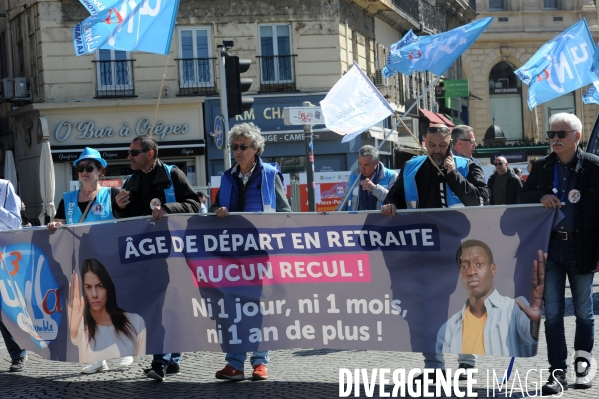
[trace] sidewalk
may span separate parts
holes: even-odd
[[[214,373],[224,366],[224,354],[203,352],[195,353],[184,353],[182,361],[182,374],[168,378],[164,383],[158,383],[143,376],[142,369],[150,365],[151,356],[136,357],[133,365],[124,371],[113,371],[90,375],[81,375],[80,364],[48,361],[32,353],[24,373],[8,373],[10,358],[3,344],[0,340],[0,398],[116,398],[129,397],[152,398],[165,397],[169,399],[182,398],[333,398],[339,396],[339,368],[365,368],[370,372],[372,368],[407,369],[422,367],[423,362],[421,354],[392,352],[303,349],[272,351],[269,368],[270,380],[263,381],[222,382],[214,379]],[[517,370],[523,388],[528,388],[528,397],[539,393],[539,372],[531,372],[529,377],[537,381],[529,381],[527,387],[525,381],[527,370],[547,368],[545,342],[543,338],[539,341],[539,354],[533,358],[517,358],[509,385],[510,389]],[[509,358],[480,356],[477,365],[478,371],[476,389],[479,398],[506,397],[506,392],[487,392],[486,386],[487,370],[502,375],[509,363]],[[599,374],[593,379],[594,387],[588,390],[573,390],[573,380],[569,378],[570,388],[561,398],[592,399],[599,398]],[[566,335],[569,347],[573,347],[575,323],[568,289],[566,312]],[[594,296],[596,331],[599,327],[599,275],[595,275]],[[457,364],[457,355],[446,355],[446,368],[455,368]],[[595,357],[599,360],[599,337],[595,337]],[[524,397],[519,389],[515,389],[510,397],[519,398]],[[374,391],[374,397],[380,397],[378,384]],[[361,397],[366,397],[363,385],[360,389]],[[392,382],[385,390],[390,393],[393,388]],[[246,368],[246,377],[252,372]],[[466,389],[465,383],[461,383],[462,389]],[[542,326],[541,337],[545,337]]]

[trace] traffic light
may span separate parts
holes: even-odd
[[[228,116],[230,118],[249,110],[253,106],[254,99],[249,97],[243,97],[241,93],[248,91],[252,83],[252,78],[241,78],[241,74],[248,71],[252,61],[248,59],[240,59],[236,56],[226,56],[225,63],[227,100]]]

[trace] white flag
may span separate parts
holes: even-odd
[[[325,120],[325,124],[328,129],[344,136],[341,142],[347,142],[395,112],[354,60],[354,65],[334,86],[320,103]]]

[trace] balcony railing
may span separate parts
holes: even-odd
[[[413,0],[393,0],[393,4],[400,9],[410,16],[414,18],[417,21],[419,21],[419,17],[418,6],[419,1]]]
[[[176,59],[178,66],[179,96],[204,96],[218,93],[215,83],[215,62],[216,58],[186,58],[184,59]]]
[[[420,24],[421,30],[420,34],[424,33],[429,34],[436,34],[446,31],[446,19],[444,14],[434,6],[427,1],[423,0],[393,0],[394,5],[409,16],[413,18],[416,22]]]
[[[134,71],[133,64],[135,60],[130,59],[128,60],[114,60],[106,61],[94,60],[97,80],[96,93],[96,98],[112,98],[135,97],[134,80]]]
[[[419,1],[419,21],[422,27],[429,31],[427,33],[437,34],[447,30],[446,18],[445,15],[434,6],[429,3],[425,1]]]
[[[257,56],[260,68],[260,92],[266,92],[289,91],[296,91],[295,65],[294,64],[296,55],[282,55],[278,56]]]

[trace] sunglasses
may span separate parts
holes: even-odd
[[[556,135],[561,139],[565,138],[566,135],[567,134],[565,133],[577,131],[575,130],[565,130],[567,131],[562,130],[560,131],[547,131],[547,134],[550,139],[553,139]]]
[[[500,166],[504,164],[505,163],[494,163],[495,166]]]
[[[128,153],[132,156],[134,157],[140,154],[140,153],[144,153],[150,150],[128,150]]]
[[[237,149],[241,149],[243,151],[247,150],[249,148],[253,146],[245,144],[238,145],[240,144],[233,144],[232,143],[231,148],[233,151],[237,151]]]
[[[471,145],[475,145],[476,143],[475,139],[458,139],[459,141],[463,141],[470,142]]]
[[[85,171],[89,173],[93,172],[93,171],[96,167],[92,165],[87,165],[89,166],[78,166],[77,169],[78,173],[82,173]]]
[[[450,131],[451,130],[447,127],[428,127],[427,132],[428,133],[433,133],[431,134],[437,133],[448,134]]]

